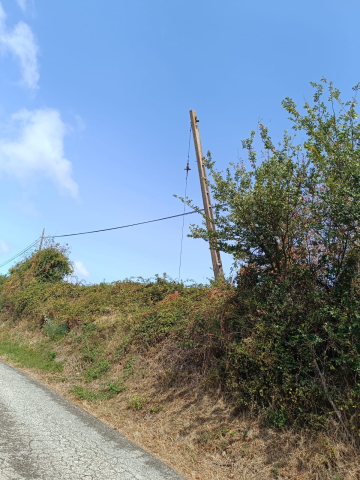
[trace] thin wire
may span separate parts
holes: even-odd
[[[182,260],[183,244],[184,228],[184,224],[185,218],[183,215],[182,229],[181,242],[180,254],[179,271],[179,281],[180,283],[181,273]],[[186,173],[186,177],[185,196],[185,201],[186,199],[187,192],[188,178],[188,170]],[[186,205],[184,202],[184,214],[185,216],[185,211]]]
[[[199,209],[188,212],[171,216],[161,218],[137,223],[110,228],[91,231],[86,232],[82,232],[70,234],[53,236],[47,236],[43,238],[45,239],[60,238],[74,236],[83,235],[102,232],[106,231],[110,231],[120,229],[141,225],[157,222],[170,219],[177,218],[182,216],[189,215],[203,211],[205,209]],[[22,255],[32,248],[38,243],[40,242],[41,238],[37,239],[37,240],[20,252],[2,264],[0,264],[0,268],[1,268],[11,262],[15,259]]]
[[[39,240],[41,239],[37,239],[37,240],[20,252],[5,262],[0,265],[0,269],[1,268],[14,260],[20,256],[24,254],[32,248],[41,241]]]
[[[34,247],[38,242],[39,244],[40,239],[38,239],[38,240],[34,242],[23,250],[8,260],[2,264],[0,266],[1,267],[12,261],[18,257],[24,254],[29,250]]]
[[[197,209],[199,210],[194,210],[189,212],[175,215],[161,218],[142,222],[110,228],[91,231],[76,233],[63,235],[51,236],[43,237],[46,238],[60,238],[73,236],[90,234],[95,233],[114,230],[127,228],[135,226],[147,224],[161,221],[180,217],[184,215],[190,215],[205,210],[203,209]]]
[[[182,255],[183,251],[183,247],[184,225],[185,218],[186,202],[187,196],[188,178],[188,174],[190,169],[189,166],[190,147],[191,139],[191,133],[192,129],[190,124],[189,140],[188,147],[187,165],[186,170],[186,179],[185,186],[184,205],[183,218],[182,227],[181,244],[180,251],[179,270],[179,274],[178,279],[180,283],[181,277]]]

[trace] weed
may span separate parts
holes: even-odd
[[[99,310],[100,310],[101,313],[107,315],[105,314],[109,314],[111,313],[111,309],[105,306],[101,306]]]
[[[143,408],[145,400],[144,398],[136,394],[134,395],[133,395],[132,399],[128,400],[128,404],[129,408],[133,409],[133,410],[137,411]]]
[[[112,382],[108,384],[108,389],[107,387],[108,392],[114,396],[122,392],[127,388],[125,385],[121,385],[116,382]]]
[[[59,322],[55,319],[53,317],[49,317],[45,315],[44,314],[45,321],[43,329],[44,333],[52,340],[63,337],[64,336],[69,332],[69,329],[67,325],[67,322]]]
[[[206,446],[206,450],[217,451],[224,451],[229,445],[233,443],[233,436],[237,433],[234,431],[230,431],[226,428],[222,427],[211,432],[207,431],[201,433],[198,439],[198,443],[204,446]]]
[[[155,406],[151,408],[151,412],[153,413],[157,413],[161,411],[162,409],[163,411],[164,405],[157,405],[159,406]]]
[[[87,382],[91,382],[93,380],[99,378],[105,374],[106,373],[107,373],[110,367],[110,362],[106,360],[103,360],[90,366],[85,372],[84,376]]]
[[[285,426],[287,419],[287,413],[284,405],[280,405],[280,409],[276,410],[272,409],[268,409],[265,414],[265,426],[270,427],[275,427],[281,429]]]
[[[98,392],[90,389],[91,388],[80,386],[74,386],[71,391],[79,400],[94,401],[107,400],[114,397],[119,393],[123,391],[127,388],[125,385],[120,385],[115,382],[113,383],[109,383],[107,387],[103,389]]]
[[[222,428],[217,432],[216,437],[218,437],[218,438],[226,436],[227,432],[228,434],[228,429],[224,428]]]
[[[94,401],[99,399],[99,394],[95,392],[88,388],[80,386],[74,386],[71,391],[76,397],[80,400]]]
[[[95,324],[92,322],[88,321],[84,323],[82,327],[83,335],[86,338],[93,336],[96,332],[97,329]]]
[[[280,475],[280,471],[278,467],[275,465],[273,465],[272,469],[275,475],[278,476]]]
[[[123,373],[123,378],[126,380],[130,378],[133,375],[134,371],[134,363],[136,359],[136,357],[129,358],[125,365],[125,367]]]
[[[103,353],[99,350],[99,346],[95,344],[85,344],[82,349],[82,351],[83,357],[86,362],[96,362],[102,354]]]
[[[49,361],[51,361],[55,359],[57,355],[57,352],[55,351],[49,351],[48,350],[47,355],[49,359]]]

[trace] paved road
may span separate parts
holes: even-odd
[[[181,477],[154,457],[140,449],[127,439],[38,382],[22,372],[0,361],[0,480],[175,480],[183,480]]]

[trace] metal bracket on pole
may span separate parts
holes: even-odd
[[[193,135],[196,155],[200,181],[201,189],[205,212],[207,219],[206,221],[208,230],[215,232],[216,228],[212,218],[214,218],[213,213],[210,194],[207,179],[206,169],[204,163],[198,123],[199,122],[196,116],[196,112],[194,110],[190,110],[190,116]],[[218,250],[214,250],[210,248],[211,255],[215,279],[224,276],[220,253]]]

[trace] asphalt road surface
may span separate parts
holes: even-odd
[[[24,373],[0,361],[0,480],[173,480],[184,480],[180,476],[156,458],[142,450],[123,436]]]

